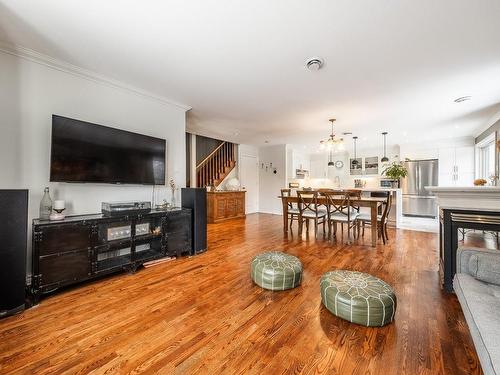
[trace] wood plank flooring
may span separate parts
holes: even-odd
[[[321,237],[316,241],[313,236],[298,238],[296,229],[286,237],[282,232],[280,216],[254,214],[247,217],[209,226],[209,251],[199,256],[184,258],[139,271],[132,275],[122,274],[60,293],[42,300],[40,305],[21,314],[0,321],[0,374],[135,374],[139,373],[166,374],[279,374],[283,373],[346,374],[481,374],[480,365],[459,305],[455,296],[441,291],[438,284],[437,261],[437,234],[390,229],[390,242],[387,246],[370,247],[370,235],[351,246],[330,243]],[[348,323],[330,314],[321,304],[318,280],[325,271],[342,268],[372,273],[393,285],[399,301],[394,323],[381,328],[368,328]],[[273,249],[299,256],[304,266],[303,284],[298,288],[282,292],[265,291],[253,284],[249,276],[250,261],[257,253]]]

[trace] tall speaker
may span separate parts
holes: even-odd
[[[8,316],[23,310],[25,305],[26,265],[27,239],[28,195],[28,190],[0,190],[0,298],[0,317]]]
[[[207,205],[206,188],[182,188],[182,207],[192,209],[192,248],[191,255],[198,254],[207,250]]]

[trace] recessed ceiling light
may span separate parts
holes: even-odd
[[[318,57],[312,57],[306,61],[306,66],[309,70],[314,71],[321,69],[324,63],[323,59],[322,59]]]
[[[352,135],[352,132],[344,132],[341,134],[346,135]]]
[[[460,103],[466,101],[471,100],[471,96],[464,96],[457,98],[453,101],[456,103]]]

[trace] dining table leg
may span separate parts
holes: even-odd
[[[377,212],[378,204],[372,204],[371,207],[371,233],[372,247],[376,247],[377,243],[377,239],[378,229],[377,227],[378,223],[377,216]]]
[[[286,234],[288,231],[288,204],[286,200],[287,199],[282,199],[283,213],[283,229]]]

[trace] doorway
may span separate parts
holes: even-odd
[[[241,187],[246,190],[245,205],[245,210],[246,214],[258,212],[259,206],[259,179],[258,160],[256,156],[248,155],[241,155],[240,171]]]

